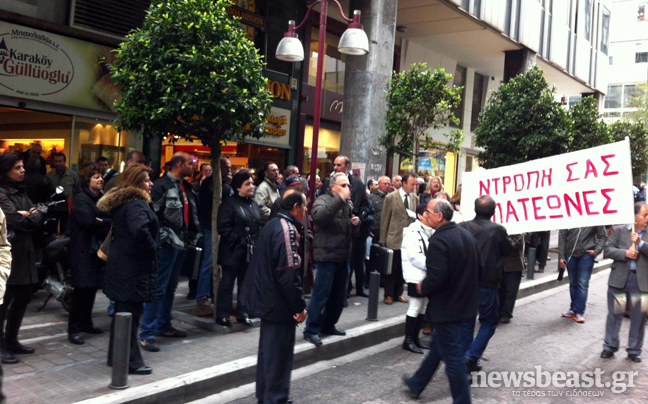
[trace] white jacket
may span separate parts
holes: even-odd
[[[433,229],[424,225],[419,219],[403,229],[403,239],[401,247],[401,253],[403,276],[407,283],[418,283],[424,280],[426,276],[426,254],[429,237],[434,233]]]
[[[0,208],[0,304],[2,304],[6,288],[6,284],[10,274],[12,258],[11,251],[11,246],[7,239],[7,232],[6,217]]]
[[[261,215],[262,222],[265,223],[270,220],[271,208],[276,199],[280,198],[279,185],[267,178],[262,181],[257,188],[253,199],[257,202]]]

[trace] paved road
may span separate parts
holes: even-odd
[[[609,270],[592,278],[585,325],[560,317],[560,313],[568,308],[570,294],[565,286],[518,301],[513,323],[499,327],[486,353],[485,371],[534,371],[539,364],[543,371],[574,371],[578,372],[604,370],[602,382],[612,381],[611,373],[615,371],[638,371],[633,378],[635,387],[628,387],[624,393],[612,393],[610,387],[577,389],[582,394],[600,395],[596,397],[568,397],[575,389],[554,387],[542,388],[472,387],[473,402],[486,403],[519,402],[550,403],[596,402],[601,403],[648,403],[648,355],[645,363],[637,364],[627,361],[625,352],[620,352],[611,360],[599,359],[604,329],[606,283]],[[361,357],[333,362],[315,369],[295,371],[291,395],[295,403],[322,404],[390,404],[415,402],[407,397],[399,379],[402,374],[415,371],[423,357],[401,350],[399,341],[391,341]],[[442,367],[418,402],[451,402],[449,386]],[[255,404],[252,384],[202,400],[201,404],[230,402],[236,404]],[[622,345],[626,343],[629,323],[626,319],[621,331]]]

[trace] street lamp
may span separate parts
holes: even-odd
[[[317,164],[318,143],[321,111],[322,85],[322,78],[324,66],[327,16],[327,10],[329,1],[336,4],[342,17],[350,23],[347,30],[343,33],[337,49],[342,53],[350,55],[366,55],[369,51],[369,41],[360,21],[361,11],[356,9],[352,19],[346,17],[338,0],[318,0],[310,5],[303,21],[297,27],[294,20],[290,20],[288,31],[278,45],[276,52],[277,59],[292,62],[301,62],[304,58],[303,46],[295,31],[302,27],[308,19],[313,8],[316,4],[321,4],[319,31],[318,58],[317,64],[315,98],[315,104],[312,143],[312,151],[309,186],[309,191],[311,203],[314,201]]]

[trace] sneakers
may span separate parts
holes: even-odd
[[[141,348],[146,351],[151,352],[159,352],[160,350],[160,346],[156,343],[155,339],[148,339],[146,340],[141,340],[140,343]]]
[[[562,314],[562,317],[567,318],[574,318],[574,312],[572,310],[568,310],[568,311]]]
[[[213,305],[209,300],[209,298],[205,296],[197,300],[197,306],[200,308],[208,308],[213,307]]]
[[[576,314],[573,316],[573,320],[578,323],[584,323],[585,321],[584,316],[581,314]]]

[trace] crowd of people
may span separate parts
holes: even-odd
[[[251,316],[262,319],[257,372],[257,398],[264,403],[287,403],[296,325],[304,321],[303,339],[319,347],[323,337],[347,333],[336,326],[352,293],[365,298],[369,274],[381,265],[370,258],[371,245],[377,244],[393,251],[392,273],[382,275],[383,304],[408,303],[403,349],[415,354],[430,350],[419,371],[404,380],[414,398],[419,396],[443,359],[455,402],[470,402],[467,372],[481,370],[481,358],[499,323],[510,323],[523,269],[526,242],[539,249],[539,271],[546,265],[548,234],[509,236],[504,228],[492,221],[496,203],[488,194],[474,201],[476,218],[465,222],[461,214],[461,187],[450,197],[440,177],[421,178],[413,173],[364,181],[351,171],[351,160],[339,155],[333,162],[333,172],[323,181],[316,175],[315,201],[308,200],[308,175],[301,175],[296,165],[281,170],[271,161],[256,173],[244,167],[233,174],[229,160],[222,157],[219,164],[222,195],[216,229],[211,228],[215,181],[210,163],[196,169],[193,155],[178,151],[167,164],[165,173],[156,180],[142,152],[129,152],[124,171],[118,174],[103,157],[78,174],[66,167],[66,155],[54,155],[54,170],[44,175],[39,155],[5,153],[0,159],[0,287],[6,277],[6,292],[0,308],[0,347],[3,365],[19,362],[17,355],[34,353],[34,349],[19,343],[18,333],[38,277],[36,236],[46,217],[35,206],[62,192],[71,206],[49,212],[58,220],[59,232],[69,234],[73,290],[68,327],[69,343],[84,345],[84,335],[103,332],[93,324],[92,309],[99,289],[112,301],[108,311],[132,313],[129,373],[150,374],[140,350],[160,352],[157,338],[186,338],[187,333],[173,326],[171,313],[185,258],[199,250],[198,274],[190,281],[189,297],[201,308],[215,308],[215,322],[227,328],[235,322],[252,327]],[[648,292],[648,246],[642,241],[648,222],[648,206],[642,201],[635,206],[635,227],[618,226],[610,234],[602,227],[562,230],[559,239],[559,262],[569,273],[571,306],[562,316],[583,324],[589,280],[595,259],[602,251],[620,268],[610,277],[609,312],[602,358],[610,358],[619,347],[618,295]],[[629,308],[632,321],[628,353],[631,360],[640,362],[644,316],[636,305]],[[212,243],[219,239],[217,266],[213,266]],[[107,363],[112,364],[113,321]],[[421,340],[420,334],[434,334],[429,344]],[[481,324],[475,336],[476,318]]]

